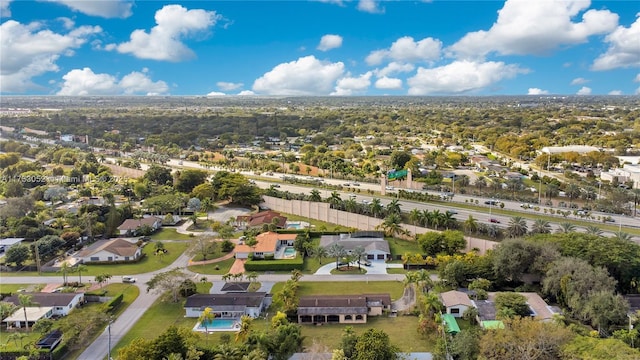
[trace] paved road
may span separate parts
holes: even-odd
[[[186,267],[189,259],[188,255],[182,254],[175,262],[163,269],[148,273],[136,275],[137,281],[136,285],[140,288],[140,296],[111,324],[111,344],[112,348],[123,338],[149,307],[157,300],[160,294],[153,292],[147,293],[145,284],[156,274],[176,267],[180,268],[199,279],[204,276],[210,281],[216,283],[222,282],[222,275],[199,275],[189,271]],[[394,274],[384,275],[304,275],[300,281],[386,281],[402,281],[406,277],[401,274]],[[90,360],[103,359],[107,357],[109,345],[109,334],[106,327],[103,333],[76,359],[81,360]],[[13,277],[9,276],[2,276],[2,283],[9,284],[39,284],[43,283],[43,277],[35,276],[24,277],[20,276]],[[275,283],[288,280],[291,275],[283,274],[263,274],[258,277],[260,281],[271,286]],[[86,276],[87,280],[95,281],[94,277]]]

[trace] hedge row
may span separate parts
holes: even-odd
[[[262,272],[267,271],[281,271],[302,270],[304,265],[304,260],[302,256],[298,255],[296,258],[292,259],[272,260],[252,259],[248,259],[245,265],[245,271],[258,271]]]
[[[123,294],[121,293],[110,300],[109,302],[105,303],[107,313],[108,312],[110,312],[114,310],[118,305],[122,303],[123,298]]]

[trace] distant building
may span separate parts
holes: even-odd
[[[270,210],[266,211],[262,211],[255,214],[249,215],[241,215],[236,218],[235,225],[241,229],[256,228],[260,227],[260,228],[264,225],[269,225],[274,224],[276,228],[283,229],[286,225],[287,217],[283,216],[278,212]]]
[[[23,240],[24,242],[25,238],[6,238],[4,239],[0,239],[0,253],[3,253],[11,247],[17,245],[19,245]]]
[[[238,319],[245,314],[254,318],[258,317],[271,303],[271,296],[264,292],[247,292],[245,293],[207,294],[195,294],[187,298],[184,306],[185,310],[185,317],[194,318],[198,318],[204,310],[208,307],[214,311],[216,318]]]
[[[442,302],[446,309],[446,313],[450,314],[454,317],[461,318],[465,311],[470,308],[474,307],[469,297],[466,293],[459,291],[452,290],[438,294]]]
[[[38,305],[26,308],[27,320],[30,326],[42,318],[50,318],[53,316],[67,316],[73,309],[78,307],[84,303],[84,293],[39,293],[23,293],[30,296],[32,301]],[[24,326],[25,320],[24,311],[20,308],[11,315],[3,320],[8,326],[12,326],[20,328]],[[18,295],[13,295],[2,300],[11,303],[17,306],[21,306]]]
[[[148,226],[154,231],[160,229],[162,226],[162,219],[152,216],[140,219],[127,219],[117,228],[120,235],[132,236],[136,236],[143,226]]]
[[[567,146],[561,146],[543,147],[540,152],[544,154],[559,154],[563,153],[574,152],[580,154],[584,154],[596,151],[600,151],[600,149],[596,147],[592,146],[582,145],[571,145]]]
[[[256,236],[257,243],[255,247],[251,247],[245,244],[238,244],[234,249],[235,257],[238,259],[247,259],[252,252],[255,258],[264,258],[271,255],[275,258],[282,258],[276,254],[280,255],[281,250],[294,244],[297,234],[281,234],[274,232],[266,232]]]

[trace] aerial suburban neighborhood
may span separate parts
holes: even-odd
[[[525,341],[532,347],[552,346],[549,357],[590,358],[593,349],[615,349],[615,359],[636,359],[640,354],[636,351],[640,268],[640,237],[637,124],[638,99],[619,102],[610,110],[602,110],[604,99],[548,101],[536,106],[514,109],[510,97],[498,103],[507,113],[538,114],[562,109],[567,119],[590,114],[582,126],[625,114],[629,121],[616,123],[631,145],[623,149],[594,146],[528,146],[515,150],[528,134],[470,138],[451,130],[389,135],[384,131],[367,128],[367,136],[337,139],[326,136],[331,127],[302,132],[304,136],[263,137],[259,134],[231,138],[213,133],[192,145],[151,142],[134,117],[120,134],[73,125],[75,106],[67,104],[59,110],[78,131],[88,132],[89,143],[61,140],[58,132],[32,133],[27,141],[21,127],[36,128],[47,112],[34,107],[26,115],[4,115],[0,146],[3,180],[0,229],[3,359],[38,354],[55,358],[94,359],[98,351],[117,359],[157,358],[154,351],[171,352],[162,341],[169,337],[205,358],[358,359],[358,348],[372,341],[394,356],[415,359],[521,358],[524,353],[508,352],[509,343]],[[459,102],[452,108],[434,106],[449,118],[460,111],[484,111],[482,102]],[[363,104],[344,105],[332,110],[339,119],[352,112],[375,113]],[[309,98],[291,98],[287,119],[309,111],[299,109]],[[266,98],[263,103],[245,106],[248,113],[274,105]],[[42,98],[48,108],[57,103],[55,98]],[[193,98],[194,105],[205,109],[205,100]],[[143,100],[152,111],[158,105],[151,99]],[[101,107],[85,109],[87,119]],[[395,111],[416,112],[394,104]]]

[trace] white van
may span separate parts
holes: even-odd
[[[125,283],[135,283],[136,281],[137,280],[133,277],[129,276],[123,276],[122,278],[122,282]]]

